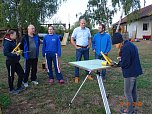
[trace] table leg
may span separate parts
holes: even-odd
[[[77,95],[84,84],[89,75],[90,75],[91,71],[90,71],[88,75],[87,75],[82,83],[74,96],[71,101],[69,105],[70,106],[74,100]]]
[[[107,114],[111,114],[111,113],[108,102],[105,90],[102,79],[102,77],[97,74],[97,76],[96,74],[97,78],[100,90],[102,98],[104,105],[106,113]]]

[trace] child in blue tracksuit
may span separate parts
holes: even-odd
[[[134,105],[137,101],[136,78],[140,75],[142,74],[142,68],[141,68],[139,56],[137,47],[132,43],[127,40],[123,41],[122,35],[119,33],[115,33],[113,36],[112,41],[113,45],[114,43],[117,49],[120,49],[119,58],[119,62],[120,66],[122,69],[122,71],[124,79],[124,92],[128,103],[128,107],[127,110],[122,109],[121,112],[124,113],[129,114],[133,114],[135,106]]]
[[[13,50],[16,46],[16,40],[15,42],[16,36],[16,32],[13,30],[9,30],[4,37],[3,46],[3,52],[5,57],[6,55],[6,65],[8,73],[8,79],[9,89],[10,93],[15,94],[17,94],[25,89],[26,88],[22,87],[22,81],[24,76],[24,72],[19,62],[20,58],[20,57],[19,53],[15,52],[13,52]],[[15,71],[17,73],[18,77],[17,89],[14,88],[14,75]]]
[[[99,32],[94,35],[92,42],[92,49],[95,53],[95,59],[100,59],[104,60],[103,56],[101,55],[101,51],[106,55],[108,55],[109,51],[110,53],[111,47],[111,38],[109,34],[105,32],[105,25],[100,23],[98,29]],[[106,69],[103,69],[102,71],[102,75],[101,73],[103,79],[107,78],[106,77]]]
[[[60,70],[60,65],[58,57],[62,56],[61,55],[61,45],[59,37],[54,32],[54,28],[55,27],[51,26],[49,27],[48,28],[48,32],[49,34],[45,36],[43,40],[42,53],[43,57],[47,58],[46,59],[46,64],[48,65],[46,65],[48,68],[49,82],[51,85],[54,81],[54,78],[52,68],[52,62],[53,60],[56,76],[56,77],[60,84],[63,84],[64,82],[61,71]]]

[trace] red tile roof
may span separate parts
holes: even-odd
[[[145,7],[141,9],[140,10],[140,15],[139,19],[151,16],[152,14],[152,4],[150,5]],[[127,16],[125,17],[121,20],[121,24],[128,22],[127,21]],[[114,23],[117,24],[118,24],[118,22]]]

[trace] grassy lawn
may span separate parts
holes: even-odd
[[[75,49],[69,44],[62,47],[62,57],[60,58],[62,74],[63,74],[65,81],[65,85],[59,85],[57,81],[52,85],[48,85],[48,77],[46,71],[42,69],[42,63],[44,60],[40,52],[37,77],[38,76],[39,85],[35,86],[30,83],[30,87],[23,92],[17,95],[10,95],[8,92],[7,76],[7,72],[5,64],[5,58],[2,53],[2,49],[0,49],[0,106],[3,110],[3,114],[105,114],[105,112],[97,81],[96,76],[95,78],[95,73],[92,73],[94,80],[92,81],[87,80],[72,104],[71,108],[69,108],[69,104],[74,95],[79,87],[81,83],[76,85],[73,81],[74,79],[74,67],[68,65],[68,62],[75,61]],[[134,43],[136,44],[139,50],[140,58],[144,74],[138,78],[137,82],[138,92],[138,101],[142,102],[142,106],[137,106],[138,114],[152,114],[152,104],[151,106],[152,100],[152,74],[151,76],[152,68],[152,41],[142,41]],[[126,103],[123,92],[123,79],[122,74],[120,68],[112,68],[107,70],[107,81],[104,83],[106,91],[109,96],[108,99],[112,114],[119,114],[119,110],[121,107],[120,103]],[[117,51],[114,47],[109,55],[113,60],[116,60]],[[80,70],[80,79],[82,83],[85,77],[85,72],[82,70]],[[90,50],[90,59],[94,58],[94,53]],[[23,59],[19,62],[23,65]]]

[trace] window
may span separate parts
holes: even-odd
[[[147,31],[149,27],[149,23],[143,23],[143,31]]]

